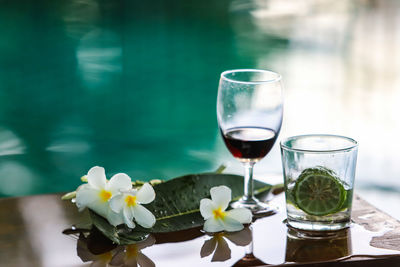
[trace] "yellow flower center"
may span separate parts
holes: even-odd
[[[133,206],[137,205],[136,204],[136,196],[128,195],[125,199],[125,201],[128,207]]]
[[[103,189],[99,194],[101,200],[104,202],[108,201],[112,196],[112,193],[109,191],[107,191]]]
[[[137,245],[134,244],[126,246],[126,258],[128,259],[137,258],[139,250],[138,251]]]
[[[227,214],[223,211],[222,211],[220,207],[217,209],[213,210],[214,218],[217,219],[224,219],[224,218],[226,215]]]
[[[111,251],[104,253],[100,255],[98,255],[98,260],[104,263],[109,263],[111,260],[113,255],[112,255]]]

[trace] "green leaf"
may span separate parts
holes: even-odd
[[[204,198],[210,198],[210,189],[215,186],[225,185],[232,189],[232,199],[237,201],[243,194],[243,176],[225,174],[206,173],[202,174],[196,174],[179,177],[153,186],[157,196],[154,201],[146,206],[156,217],[156,223],[153,228],[148,229],[138,226],[131,232],[126,231],[121,234],[116,227],[111,226],[107,221],[98,215],[94,216],[92,211],[93,223],[100,231],[114,242],[122,245],[136,242],[147,233],[163,233],[179,231],[188,229],[198,227],[204,224],[204,220],[199,211],[200,200]],[[258,181],[254,181],[255,194],[259,197],[266,194],[271,189],[270,185]]]
[[[155,225],[150,231],[154,233],[177,231],[200,226],[205,222],[199,211],[200,200],[204,198],[210,198],[210,189],[215,186],[225,185],[232,189],[232,199],[239,199],[243,194],[243,177],[235,175],[210,173],[200,174],[188,175],[173,179],[153,187],[156,192],[156,199],[146,207],[153,212],[157,220]],[[270,185],[255,181],[255,188],[264,192],[270,190]]]

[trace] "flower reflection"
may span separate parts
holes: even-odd
[[[237,232],[221,232],[213,234],[209,234],[212,238],[205,241],[201,249],[200,254],[202,258],[206,257],[210,255],[214,252],[213,256],[211,260],[212,262],[219,261],[223,261],[227,260],[231,258],[231,251],[228,244],[226,240],[227,239],[236,245],[240,246],[244,246],[249,245],[252,241],[252,233],[250,227],[246,227],[242,230]]]
[[[155,244],[155,239],[151,234],[146,240],[133,244],[122,247],[119,248],[117,253],[114,256],[111,261],[111,265],[125,267],[131,267],[135,266],[148,267],[155,266],[154,262],[141,252],[142,249],[149,247]]]
[[[151,235],[146,239],[137,243],[124,246],[118,246],[113,243],[102,235],[98,230],[92,229],[88,235],[82,232],[80,233],[77,245],[77,253],[83,262],[91,262],[91,267],[105,267],[109,266],[128,267],[134,267],[138,266],[143,267],[150,267],[155,266],[154,262],[141,252],[144,248],[152,246],[155,242],[155,238]],[[73,234],[66,230],[64,233],[69,234]]]
[[[102,267],[111,266],[111,264],[110,263],[115,253],[115,247],[110,250],[105,249],[107,250],[100,252],[102,253],[96,253],[99,251],[93,251],[90,244],[91,240],[90,237],[85,237],[85,235],[84,234],[80,234],[77,244],[77,253],[83,262],[92,262],[90,266],[93,267]]]

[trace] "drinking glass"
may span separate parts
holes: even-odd
[[[275,142],[281,128],[283,111],[281,75],[270,71],[251,69],[228,70],[221,74],[218,91],[217,104],[217,117],[221,133],[224,141],[231,154],[243,164],[245,170],[244,181],[244,194],[241,199],[230,205],[233,207],[242,207],[250,209],[253,212],[263,212],[274,211],[269,205],[256,199],[253,194],[253,168],[254,164],[262,159],[269,153]]]
[[[292,227],[303,230],[312,231],[333,231],[345,228],[350,225],[350,221],[358,147],[358,143],[352,138],[337,135],[312,134],[289,137],[281,142],[281,150],[286,198],[287,222]]]

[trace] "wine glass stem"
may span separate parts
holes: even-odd
[[[245,177],[244,184],[244,199],[247,200],[253,199],[253,167],[255,163],[256,162],[245,162],[244,165],[245,170],[245,174],[244,179]]]

